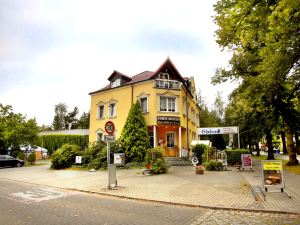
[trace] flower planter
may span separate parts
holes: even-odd
[[[195,169],[195,173],[198,174],[204,174],[204,167],[202,166],[196,166]]]

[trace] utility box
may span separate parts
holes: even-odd
[[[120,166],[124,166],[125,164],[125,153],[114,153],[114,165]]]

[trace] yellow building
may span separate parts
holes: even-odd
[[[188,150],[192,141],[197,139],[197,130],[200,126],[199,116],[200,114],[200,109],[197,105],[197,98],[195,85],[193,77],[187,78],[183,78],[169,58],[154,72],[146,71],[130,77],[115,70],[108,78],[109,84],[99,90],[90,93],[91,99],[89,141],[92,142],[102,139],[105,132],[104,126],[107,121],[112,121],[115,126],[115,134],[117,139],[119,138],[131,107],[137,100],[140,101],[148,129],[151,145],[154,147],[161,146],[164,148],[166,156],[175,156],[183,157],[188,155]]]

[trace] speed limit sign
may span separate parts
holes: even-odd
[[[110,121],[109,121],[105,123],[105,130],[109,135],[110,133],[110,135],[114,133],[115,129],[114,123]]]

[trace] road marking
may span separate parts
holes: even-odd
[[[8,196],[10,196],[9,199],[11,199],[15,201],[24,203],[29,204],[35,203],[48,200],[74,195],[76,193],[67,192],[63,192],[59,191],[49,188],[35,188],[33,189],[28,191],[13,193]]]

